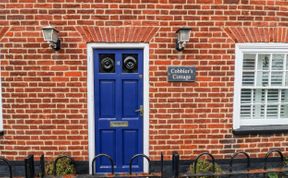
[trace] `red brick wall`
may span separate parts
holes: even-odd
[[[5,135],[0,137],[0,155],[12,159],[23,159],[27,154],[34,153],[37,157],[44,152],[50,158],[62,153],[67,153],[79,160],[88,160],[87,91],[86,42],[149,42],[150,55],[150,154],[153,159],[158,159],[161,151],[165,153],[167,159],[173,150],[179,151],[183,158],[193,158],[198,152],[209,151],[219,158],[226,158],[236,151],[249,151],[253,157],[262,156],[270,147],[280,148],[284,151],[288,151],[288,138],[286,134],[277,134],[262,136],[236,136],[232,134],[233,91],[234,69],[234,52],[235,42],[287,42],[287,19],[288,1],[284,0],[147,0],[21,0],[2,0],[0,6],[0,46],[3,111]],[[168,65],[194,65],[197,69],[197,81],[192,83],[168,83],[166,71]],[[53,52],[43,40],[40,28],[49,24],[54,25],[60,32],[62,43],[62,49],[58,52]],[[175,47],[175,31],[181,26],[187,26],[192,28],[191,38],[184,52],[176,52]]]

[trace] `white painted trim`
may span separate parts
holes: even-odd
[[[95,129],[94,106],[94,84],[93,53],[93,49],[101,48],[102,49],[143,49],[143,62],[144,66],[143,73],[144,71],[143,78],[143,101],[144,113],[143,117],[144,121],[143,126],[143,153],[149,157],[149,45],[145,43],[88,43],[87,46],[87,79],[88,95],[87,93],[88,101],[88,133],[89,163],[91,165],[93,159],[95,155]],[[146,160],[144,163],[144,172],[148,172],[148,164]],[[89,171],[91,175],[91,167],[89,166]]]
[[[143,101],[144,112],[143,117],[144,121],[143,126],[143,137],[144,135],[143,142],[143,153],[148,156],[149,156],[149,110],[150,112],[149,103],[149,45],[147,44],[143,44],[143,68],[144,66],[143,73],[143,92],[144,96]],[[144,172],[148,172],[148,162],[146,161],[143,166],[144,166]]]
[[[3,115],[2,108],[3,110],[2,105],[2,88],[1,73],[1,67],[0,69],[0,131],[3,131]]]
[[[288,125],[288,118],[281,118],[281,120],[279,119],[242,119],[240,122],[241,126],[251,126],[268,125]]]
[[[248,50],[249,51],[255,51],[259,52],[259,51],[263,50],[267,51],[267,48],[269,51],[273,51],[282,50],[280,51],[287,50],[288,48],[288,43],[237,43],[236,46],[236,48],[240,49],[242,51]]]
[[[254,119],[249,121],[247,120],[241,121],[240,118],[240,106],[241,96],[242,78],[242,74],[243,56],[244,52],[247,53],[257,53],[261,52],[274,53],[287,53],[288,47],[288,43],[239,43],[235,45],[235,68],[234,87],[234,91],[233,112],[233,129],[239,129],[241,125],[261,125],[265,124],[270,125],[275,125],[275,124],[279,125],[280,123],[276,123],[275,120],[264,120],[266,121]],[[281,124],[288,124],[288,121],[284,119],[284,121],[281,121]],[[250,87],[253,88],[258,88],[256,87]],[[280,88],[282,87],[277,87]]]
[[[242,65],[243,53],[240,49],[238,45],[236,43],[235,54],[235,68],[234,87],[234,93],[233,118],[233,129],[239,129],[240,127],[240,105],[241,95],[240,90],[241,92],[241,87],[238,85],[241,85],[242,77]]]
[[[88,141],[89,161],[89,173],[92,174],[91,166],[93,158],[95,157],[95,129],[94,110],[94,79],[93,72],[94,74],[93,61],[93,48],[88,45],[87,48],[87,93],[88,106],[87,104],[88,112]]]

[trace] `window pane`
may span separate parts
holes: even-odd
[[[264,104],[265,100],[265,90],[263,89],[256,89],[255,94],[255,103],[262,104]]]
[[[268,104],[270,104],[274,103],[275,104],[276,103],[277,104],[279,100],[279,90],[277,89],[270,89],[269,91],[268,89],[268,93],[267,100]]]
[[[286,57],[286,70],[288,70],[288,54]]]
[[[272,59],[272,70],[284,70],[284,54],[273,54]]]
[[[263,89],[256,89],[255,92],[255,106],[253,108],[253,118],[258,119],[264,119],[265,113],[264,115],[265,109],[265,90]]]
[[[265,109],[264,104],[256,104],[254,108],[253,106],[254,111],[253,109],[253,118],[256,119],[264,119],[265,114],[264,116]]]
[[[268,103],[267,108],[267,118],[270,119],[277,119],[278,117],[278,105],[269,105]]]
[[[283,72],[272,72],[271,75],[271,86],[282,86]]]
[[[243,70],[255,70],[255,64],[256,54],[244,54],[243,65]]]
[[[256,117],[256,112],[255,114],[256,110],[256,106],[254,105],[250,106],[252,107],[252,119],[255,119]]]
[[[251,89],[242,89],[241,92],[241,103],[251,103],[252,93],[251,94]]]
[[[100,73],[114,73],[115,71],[115,54],[99,54],[99,69]]]
[[[284,90],[282,90],[281,95],[281,104],[282,102],[280,109],[280,117],[283,118],[288,118],[288,89]]]
[[[284,118],[288,119],[288,104],[284,105],[281,105],[280,113],[280,117],[283,118]]]
[[[257,67],[258,65],[258,70],[269,70],[270,56],[269,54],[259,54],[258,57],[258,63]]]
[[[284,90],[282,90],[281,95],[281,103],[284,103],[288,104],[288,89]]]
[[[268,86],[269,82],[269,72],[257,72],[257,86]]]
[[[138,54],[122,54],[122,71],[125,73],[137,73],[138,71]]]
[[[240,115],[241,119],[247,119],[251,118],[250,114],[251,112],[251,105],[241,105],[240,111]]]
[[[243,72],[242,81],[242,85],[245,86],[254,86],[254,81],[255,73],[253,72]]]
[[[286,72],[285,81],[285,86],[288,86],[288,72]]]

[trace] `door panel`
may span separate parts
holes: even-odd
[[[96,154],[103,153],[111,155],[115,163],[115,172],[129,172],[129,161],[134,155],[143,153],[143,121],[142,114],[135,111],[143,105],[143,50],[119,50],[121,49],[109,50],[105,49],[101,50],[94,50],[94,79],[95,89],[94,93],[95,107],[95,118]],[[112,171],[108,161],[104,158],[96,161],[96,171],[99,173]],[[133,168],[134,172],[143,172],[143,159],[139,159],[134,161]]]
[[[112,155],[110,156],[115,157],[116,153],[116,151],[115,149],[111,149],[107,150],[106,148],[115,148],[116,144],[116,135],[115,130],[111,130],[101,129],[99,133],[100,133],[100,141],[102,144],[100,146],[100,152],[105,152],[107,154]],[[102,168],[107,168],[111,169],[111,165],[109,160],[105,158],[100,158],[100,164]]]
[[[138,80],[129,80],[125,79],[122,83],[122,100],[123,104],[122,105],[122,109],[123,117],[127,118],[130,117],[138,117],[138,113],[134,111],[137,110],[139,106],[138,95]]]
[[[138,130],[134,130],[130,129],[132,130],[123,130],[123,149],[127,149],[126,150],[123,155],[123,162],[122,164],[129,167],[129,162],[132,157],[136,154],[137,154],[138,150],[138,144],[137,144],[139,141],[138,134]],[[136,159],[134,165],[138,166],[137,165],[137,164]]]
[[[115,98],[116,100],[115,89],[115,80],[100,80],[99,83],[100,89],[99,93],[100,107],[99,106],[100,118],[116,117],[115,116],[115,109],[116,103]]]

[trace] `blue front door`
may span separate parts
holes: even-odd
[[[110,155],[114,159],[116,172],[128,172],[129,168],[129,160],[136,154],[143,153],[143,51],[138,49],[123,50],[117,49],[95,49],[94,52],[94,84],[95,91],[94,95],[95,99],[95,118],[96,154],[103,153]],[[96,161],[96,169],[97,173],[110,172],[111,170],[110,162],[104,158],[102,158]],[[143,172],[143,160],[138,158],[133,165],[133,171],[138,172]]]

